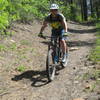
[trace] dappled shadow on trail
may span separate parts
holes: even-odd
[[[82,22],[74,21],[69,22],[72,24],[78,25],[89,26],[95,26],[98,21],[94,21]]]
[[[28,70],[30,71],[23,72],[23,73],[19,75],[15,75],[11,80],[15,81],[19,81],[25,79],[28,79],[33,82],[31,85],[31,86],[36,87],[40,87],[45,85],[48,84],[48,80],[46,78],[46,71],[38,71]],[[29,80],[27,80],[27,81],[28,81]]]
[[[82,46],[92,46],[96,43],[89,41],[69,41],[68,44],[69,47]]]
[[[73,29],[70,28],[67,30],[71,33],[76,33],[80,34],[91,33],[93,34],[94,33],[97,31],[95,27],[95,29],[83,29],[79,30],[77,29]]]
[[[80,46],[93,46],[95,43],[94,42],[90,40],[91,41],[87,40],[89,41],[83,41],[77,40],[75,41],[68,41],[67,43],[69,47]],[[40,43],[46,44],[44,45],[49,45],[50,42],[48,41],[43,41]]]
[[[43,41],[40,43],[46,44],[44,45],[48,45],[52,42],[48,41]]]

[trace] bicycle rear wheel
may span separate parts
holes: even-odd
[[[54,57],[53,50],[50,48],[48,51],[46,62],[46,65],[47,77],[49,81],[53,81],[54,79],[56,70],[54,62]]]

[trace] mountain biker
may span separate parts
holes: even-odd
[[[51,25],[52,29],[52,36],[60,36],[60,40],[61,38],[60,42],[64,55],[62,59],[63,64],[65,62],[68,55],[68,46],[66,44],[66,40],[65,42],[66,38],[62,36],[67,35],[67,23],[65,17],[64,18],[63,13],[62,15],[59,11],[59,6],[56,4],[51,4],[50,10],[50,14],[44,19],[43,24],[40,30],[39,36],[42,37],[43,36],[43,32],[45,28],[46,28],[48,23]]]

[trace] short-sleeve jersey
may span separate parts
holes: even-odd
[[[62,26],[61,22],[66,19],[65,18],[63,15],[64,14],[59,13],[54,17],[50,14],[45,18],[45,22],[46,20],[49,24],[50,22],[51,27],[54,29],[60,29],[64,27]]]

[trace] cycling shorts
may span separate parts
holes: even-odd
[[[67,40],[68,37],[65,37],[64,34],[64,32],[65,34],[64,29],[52,29],[52,36],[56,37],[57,36],[58,37],[59,36],[61,40]]]

